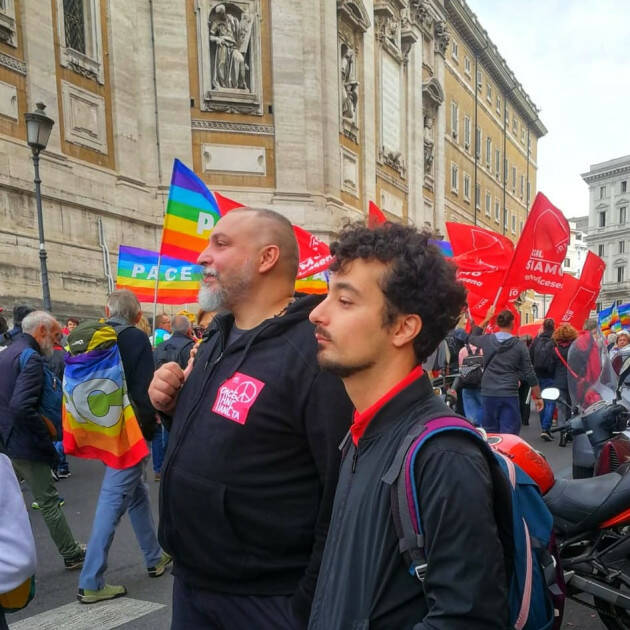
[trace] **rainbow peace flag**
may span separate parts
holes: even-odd
[[[207,245],[209,235],[222,214],[216,198],[208,189],[204,182],[181,162],[175,158],[174,163],[170,189],[165,218],[160,255],[165,256],[189,262],[195,263],[200,253]]]
[[[112,468],[123,469],[133,466],[147,456],[149,452],[127,393],[127,387],[117,344],[105,349],[89,350],[94,344],[90,343],[88,351],[74,356],[67,355],[63,384],[64,397],[62,414],[63,424],[63,442],[65,453],[83,458],[100,460]],[[100,343],[111,327],[107,326],[94,335],[94,343]]]
[[[606,309],[602,309],[598,314],[598,321],[600,329],[604,335],[608,335],[611,331],[612,318],[613,306]]]
[[[298,292],[312,294],[326,294],[328,291],[329,271],[324,271],[306,277],[301,279],[296,280],[295,287],[295,291]]]
[[[622,327],[617,307],[615,302],[612,307],[611,323],[610,327],[611,331],[616,333],[621,331]]]
[[[438,247],[443,255],[448,258],[453,258],[453,251],[450,242],[443,240],[430,239],[429,242],[434,245]]]
[[[120,245],[119,251],[116,289],[127,289],[133,292],[141,302],[153,302],[156,279],[158,275],[158,253],[148,250]],[[157,302],[164,304],[184,304],[197,302],[197,296],[202,275],[199,265],[165,256],[159,258],[159,277]]]
[[[630,303],[626,303],[617,307],[617,310],[621,326],[624,330],[630,328]]]

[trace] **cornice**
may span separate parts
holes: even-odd
[[[538,116],[539,110],[520,84],[484,28],[480,24],[476,16],[470,9],[464,0],[445,0],[444,4],[447,12],[449,22],[465,40],[484,65],[485,69],[491,73],[496,81],[500,84],[505,96],[509,96],[513,101],[523,117],[527,120],[539,138],[547,134],[547,130]]]
[[[270,125],[251,123],[242,123],[200,119],[192,119],[191,126],[192,130],[197,130],[257,135],[274,135],[274,126]]]
[[[581,176],[586,183],[593,183],[605,180],[619,175],[630,174],[630,163],[620,166],[616,166],[595,171],[591,171],[581,174]]]

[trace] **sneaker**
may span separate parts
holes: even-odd
[[[161,473],[159,472],[155,472],[154,475],[154,480],[155,482],[159,482],[161,479]]]
[[[39,503],[35,501],[33,501],[30,507],[34,510],[39,510],[40,508]],[[59,501],[58,503],[59,507],[63,507],[64,503],[65,505],[65,500],[61,497],[59,497]]]
[[[80,543],[78,544],[80,551],[74,556],[72,558],[64,559],[64,565],[67,570],[73,570],[78,569],[82,567],[84,562],[86,551],[86,544]]]
[[[545,430],[541,432],[540,437],[545,441],[549,442],[553,440],[553,437],[549,431],[545,431]]]
[[[58,479],[66,479],[70,477],[71,476],[71,472],[69,470],[67,471],[57,471],[57,475]]]
[[[52,469],[51,470],[51,475],[54,481],[59,481],[59,477],[60,478],[56,470]]]
[[[112,585],[106,584],[103,588],[98,590],[78,589],[77,597],[78,601],[84,604],[89,604],[121,597],[127,594],[127,590],[125,586],[119,585]]]
[[[172,560],[171,556],[164,552],[163,552],[161,557],[158,563],[153,567],[148,567],[147,572],[149,577],[155,578],[159,577],[165,573],[167,566],[171,564]]]

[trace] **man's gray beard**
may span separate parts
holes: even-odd
[[[48,346],[40,345],[40,349],[42,354],[46,359],[50,359],[53,355],[54,350],[54,346],[52,344]]]
[[[206,311],[217,311],[225,306],[226,297],[225,290],[221,288],[213,288],[205,286],[201,286],[198,295],[198,301],[201,308]]]

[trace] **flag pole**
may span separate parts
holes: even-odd
[[[161,253],[158,251],[157,270],[156,278],[154,288],[153,310],[152,341],[152,346],[155,347],[156,318],[157,316],[157,304],[159,283],[160,273],[161,257]]]

